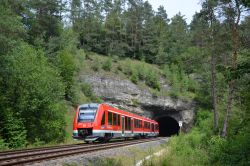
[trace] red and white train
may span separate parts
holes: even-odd
[[[126,138],[124,139],[130,138],[153,137],[159,135],[159,125],[156,121],[143,117],[121,110],[117,108],[112,107],[106,104],[98,104],[92,103],[90,104],[85,104],[78,106],[74,120],[73,129],[73,138],[78,139],[84,140],[85,142],[100,141],[107,141],[113,138]]]

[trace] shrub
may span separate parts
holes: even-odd
[[[103,70],[107,71],[111,71],[112,65],[112,59],[110,58],[108,58],[103,64],[102,66]]]
[[[89,101],[93,102],[97,102],[97,103],[101,102],[101,99],[95,95],[91,86],[92,85],[90,85],[87,83],[82,83],[81,86],[81,88],[85,96],[88,97]]]
[[[73,92],[72,88],[74,84],[74,76],[76,69],[76,67],[73,56],[67,50],[63,50],[58,53],[58,63],[57,65],[60,71],[60,74],[63,79],[65,86],[65,99],[71,101],[72,103],[72,98],[73,100],[75,94]]]
[[[5,139],[7,143],[8,141],[8,147],[11,148],[25,147],[27,143],[27,130],[26,130],[24,125],[23,120],[18,113],[15,112],[10,109],[7,110],[9,111],[5,111],[5,116],[3,120],[4,121],[3,134],[3,135]],[[4,145],[6,145],[5,143]]]
[[[139,75],[135,72],[133,72],[130,78],[130,79],[133,83],[137,84],[139,79],[138,76]]]
[[[0,150],[4,150],[7,149],[7,145],[3,139],[1,137],[0,140]]]
[[[100,62],[98,58],[97,57],[94,61],[94,62],[91,67],[95,72],[98,72],[100,69]]]
[[[30,46],[24,43],[22,43],[15,48],[6,58],[5,69],[7,75],[4,75],[6,88],[3,95],[6,99],[5,102],[0,102],[0,108],[4,108],[4,117],[7,122],[11,121],[10,125],[5,125],[7,130],[13,129],[13,135],[17,135],[20,141],[13,140],[14,144],[9,146],[13,147],[24,146],[26,137],[29,142],[34,142],[36,137],[47,143],[49,142],[62,141],[65,136],[64,130],[65,126],[64,119],[64,113],[66,110],[63,103],[65,86],[61,80],[58,70],[51,65],[41,50],[37,51]],[[11,142],[11,138],[4,136],[3,139],[10,139],[5,142]],[[15,134],[18,130],[22,133]],[[17,139],[14,136],[13,139]]]
[[[148,86],[158,90],[160,90],[160,85],[158,81],[158,79],[156,75],[157,74],[152,71],[150,69],[147,73],[145,80],[146,85],[148,85]]]

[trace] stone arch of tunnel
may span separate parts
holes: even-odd
[[[159,123],[159,135],[162,136],[166,137],[167,136],[178,135],[179,133],[180,128],[179,125],[178,121],[173,118],[169,116],[162,116],[164,117],[160,117],[155,120]]]

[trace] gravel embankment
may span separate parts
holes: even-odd
[[[70,165],[74,165],[72,166],[79,165],[83,166],[88,165],[95,165],[97,164],[94,164],[102,159],[109,158],[124,157],[129,159],[130,157],[132,160],[133,156],[134,158],[135,152],[141,153],[140,152],[144,151],[146,152],[159,148],[168,141],[168,138],[160,140],[151,142],[142,143],[136,145],[132,145],[124,147],[99,151],[85,154],[71,156],[53,160],[41,162],[39,163],[33,164],[31,165],[38,166],[44,166],[44,165],[49,166],[53,166]]]

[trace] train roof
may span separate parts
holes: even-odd
[[[156,121],[148,118],[137,115],[126,111],[120,109],[109,105],[104,103],[100,105],[104,105],[110,107],[114,109],[120,113],[127,114],[125,115],[131,116],[140,120],[148,121],[149,122],[154,123],[158,123]]]
[[[100,104],[96,103],[86,103],[88,104],[83,104],[79,105],[80,108],[85,107],[99,107]]]

